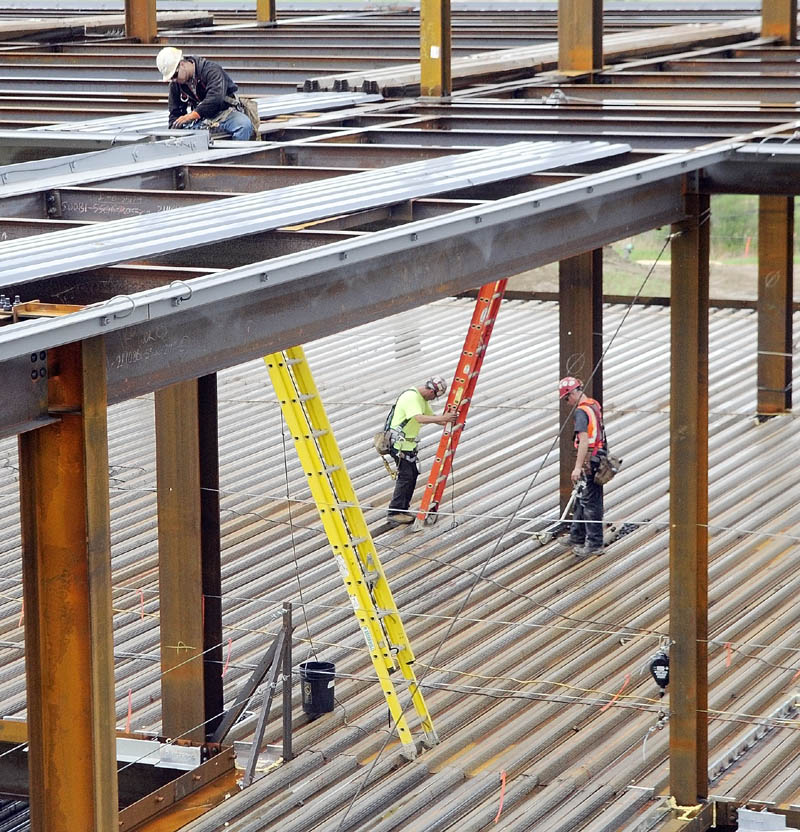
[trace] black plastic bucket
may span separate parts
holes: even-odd
[[[303,710],[312,719],[334,710],[334,684],[335,664],[331,662],[308,661],[300,663],[301,694]]]

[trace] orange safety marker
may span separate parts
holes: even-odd
[[[129,689],[128,694],[128,704],[126,721],[125,726],[125,733],[131,733],[132,705],[132,689]]]
[[[600,709],[601,713],[608,709],[620,696],[629,684],[630,680],[630,673],[626,674],[622,685],[618,692]]]
[[[502,770],[500,774],[501,776],[501,786],[498,811],[494,819],[494,823],[497,823],[502,813],[505,793],[506,787],[506,771]]]
[[[224,678],[228,670],[230,662],[232,645],[232,638],[228,639],[227,653],[226,660],[223,668],[221,674],[222,678]]]
[[[490,337],[506,287],[507,279],[503,279],[481,286],[459,361],[449,391],[445,412],[455,410],[457,414],[456,422],[446,427],[439,444],[423,496],[415,524],[416,529],[435,523],[438,518],[438,510],[452,466],[456,449],[461,436]]]

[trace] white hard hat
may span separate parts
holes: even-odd
[[[164,47],[158,53],[156,59],[156,64],[159,71],[162,75],[164,81],[170,81],[174,75],[182,58],[182,51],[174,47]]]
[[[428,389],[432,390],[437,398],[446,392],[447,388],[447,385],[443,378],[439,376],[434,376],[426,381],[425,385]]]

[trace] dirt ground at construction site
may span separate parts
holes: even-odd
[[[614,247],[605,247],[604,252],[604,293],[609,294],[634,294],[641,289],[642,296],[665,296],[669,294],[669,280],[670,260],[662,257],[653,268],[652,261],[629,259]],[[710,265],[710,297],[716,299],[755,300],[757,295],[757,267],[755,263],[740,264],[728,263],[711,259]],[[553,292],[558,291],[558,262],[516,275],[509,283],[508,288],[514,290]],[[800,301],[800,281],[795,281],[794,298]]]

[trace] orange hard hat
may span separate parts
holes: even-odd
[[[569,393],[578,388],[582,388],[583,384],[580,379],[570,376],[566,376],[559,381],[559,398],[562,399],[566,397]]]

